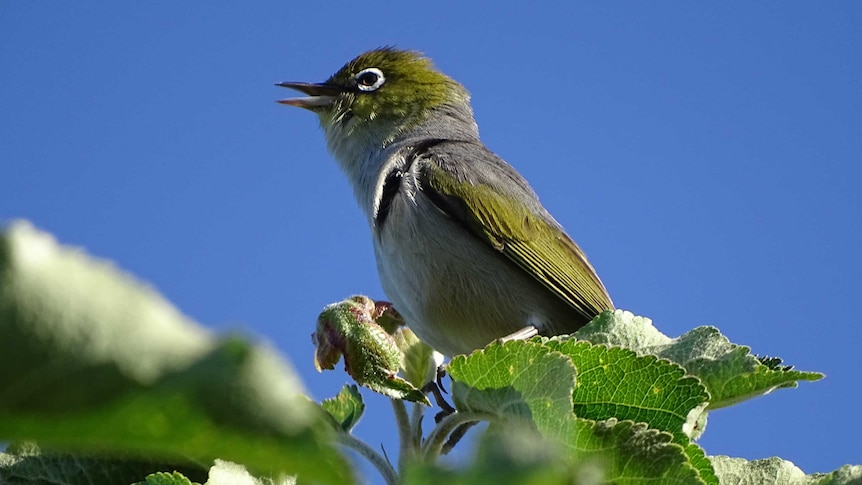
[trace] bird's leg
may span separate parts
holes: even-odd
[[[455,412],[455,408],[450,405],[445,399],[441,390],[441,386],[435,381],[429,381],[421,390],[426,393],[432,394],[437,405],[441,408],[441,411],[435,415],[435,422],[439,422],[443,418]]]
[[[426,385],[422,390],[430,390],[434,393],[435,399],[440,407],[445,409],[435,416],[435,422],[439,422],[445,416],[455,411],[449,404],[445,402],[440,391],[446,392],[442,385],[442,377],[446,375],[445,366],[441,365],[438,369],[436,382],[431,382],[428,384],[433,384],[433,389],[428,389],[430,385]],[[441,454],[446,455],[452,450],[463,437],[469,429],[479,423],[477,421],[463,423],[454,429],[446,442],[442,447]],[[533,337],[539,335],[539,329],[533,325],[529,325],[499,339],[500,343],[516,340],[525,340]]]
[[[439,388],[444,394],[448,394],[443,384],[443,379],[446,375],[446,365],[445,363],[438,366],[436,372],[436,383]]]
[[[422,392],[433,395],[435,401],[442,410],[434,416],[435,422],[438,423],[445,417],[457,411],[448,403],[442,395],[447,392],[444,387],[442,380],[446,373],[446,365],[441,365],[437,368],[436,379],[429,382],[422,387]],[[448,453],[460,440],[469,429],[474,426],[478,422],[468,422],[460,425],[453,431],[445,444],[444,443],[442,454]],[[514,340],[525,340],[540,334],[537,327],[532,325],[527,326],[499,339],[500,342],[506,342]]]
[[[456,412],[455,408],[448,403],[442,395],[447,392],[443,386],[442,378],[446,376],[446,364],[438,366],[436,379],[429,382],[422,388],[422,391],[433,395],[437,404],[442,410],[434,416],[435,423],[439,423],[443,418]],[[463,437],[470,428],[478,424],[478,421],[462,423],[454,429],[447,440],[443,445],[441,451],[442,456],[448,454]]]
[[[510,341],[517,340],[525,340],[533,337],[539,335],[539,331],[538,328],[532,325],[529,325],[525,327],[514,332],[499,339],[500,342],[503,343]]]
[[[446,374],[446,364],[438,366],[437,370],[436,379],[427,383],[421,390],[426,393],[432,394],[437,405],[443,410],[435,416],[435,422],[439,422],[444,417],[455,412],[455,409],[447,402],[443,396],[444,393],[448,393],[443,385],[442,379]],[[532,325],[527,326],[499,339],[500,342],[506,342],[514,340],[525,340],[540,334],[537,327]],[[456,443],[460,437],[455,440]],[[466,432],[466,429],[461,433]]]
[[[445,455],[449,453],[461,439],[465,435],[468,430],[479,423],[478,421],[472,421],[470,422],[463,423],[455,428],[452,432],[441,450],[441,455]]]

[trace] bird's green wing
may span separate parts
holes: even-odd
[[[416,169],[421,191],[441,210],[483,241],[500,252],[574,308],[588,320],[604,310],[614,308],[609,295],[582,251],[547,213],[525,181],[508,165],[481,145],[473,144],[470,150],[436,146],[420,155]],[[460,163],[454,163],[453,157],[460,159]],[[479,146],[483,152],[476,152]]]

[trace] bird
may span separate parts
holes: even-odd
[[[608,292],[582,250],[547,211],[530,185],[516,170],[482,143],[466,88],[439,70],[428,57],[417,51],[388,46],[367,51],[355,57],[322,83],[282,82],[275,84],[301,92],[304,96],[277,100],[280,104],[307,109],[318,116],[327,147],[347,177],[370,227],[379,277],[384,292],[411,330],[423,341],[445,356],[464,355],[510,335],[557,335],[573,333],[603,311],[615,308]]]

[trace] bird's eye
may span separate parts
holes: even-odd
[[[381,70],[377,68],[368,68],[357,73],[354,77],[357,87],[361,91],[370,92],[378,89],[385,83],[385,78]]]

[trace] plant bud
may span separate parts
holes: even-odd
[[[409,382],[397,376],[404,355],[391,335],[375,320],[385,315],[389,323],[397,321],[394,311],[388,303],[383,302],[379,304],[367,297],[359,295],[351,297],[340,302],[326,306],[318,318],[316,332],[311,336],[316,348],[314,363],[318,370],[333,369],[340,358],[344,357],[345,371],[359,384],[379,393],[394,398],[429,404],[425,395]]]

